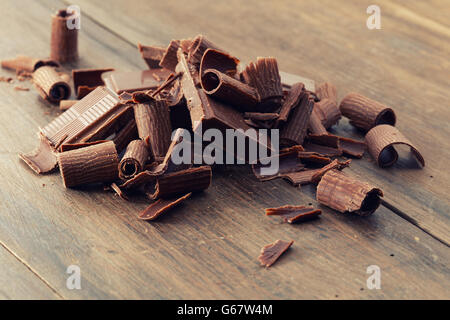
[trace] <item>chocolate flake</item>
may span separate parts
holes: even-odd
[[[275,123],[275,127],[278,128],[287,121],[292,110],[299,105],[304,94],[304,83],[294,83],[291,87],[285,100],[281,108],[279,113],[279,117]]]
[[[311,112],[314,104],[312,98],[309,94],[305,93],[302,96],[300,103],[293,111],[290,116],[287,123],[282,127],[280,134],[280,144],[289,146],[290,145],[295,145],[297,144],[302,145],[307,132],[308,125]]]
[[[261,253],[258,259],[260,261],[261,265],[266,267],[267,268],[274,264],[278,259],[294,242],[293,240],[290,241],[278,240],[277,241],[271,244],[269,244],[265,246],[261,249]]]
[[[139,215],[139,219],[144,220],[155,220],[160,216],[164,214],[171,209],[188,198],[192,195],[192,193],[188,193],[184,195],[185,196],[169,199],[159,199],[150,205]]]
[[[321,214],[321,210],[311,207],[301,206],[296,206],[286,205],[281,207],[275,208],[265,208],[266,215],[278,215],[282,217],[284,221],[290,223],[290,224],[295,223],[311,220],[317,218]]]
[[[50,172],[56,168],[57,164],[57,159],[55,154],[46,137],[41,134],[39,135],[40,141],[39,146],[33,151],[29,153],[25,154],[19,154],[19,157],[34,171],[38,174]]]

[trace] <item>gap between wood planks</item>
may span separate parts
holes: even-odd
[[[421,226],[419,222],[405,212],[386,201],[382,200],[383,206],[393,213],[397,215],[413,225],[417,228],[426,233],[435,239],[450,248],[450,243],[449,243],[432,232]],[[103,29],[108,32],[120,39],[124,42],[137,49],[137,45],[125,37],[113,30],[108,27],[104,24],[97,20],[92,16],[83,11],[83,16],[84,16]],[[410,13],[410,11],[400,6],[395,6],[396,14],[400,12],[402,8]],[[414,13],[413,21],[417,22],[418,17],[426,19],[425,18]],[[446,31],[450,31],[449,29],[444,26],[440,25],[439,31],[445,30]],[[399,16],[404,17],[411,19],[411,14],[401,15]],[[72,4],[65,0],[61,1],[68,6]],[[432,25],[434,27],[433,30],[436,29],[436,26]],[[445,35],[448,35],[447,32],[444,32]],[[428,22],[427,26],[430,27]]]
[[[43,282],[45,286],[49,288],[58,298],[63,300],[65,299],[55,288],[51,286],[51,284],[47,281],[34,270],[31,267],[27,262],[22,259],[11,250],[1,241],[0,242],[0,246],[2,247],[8,252],[22,264],[33,274],[42,282]]]

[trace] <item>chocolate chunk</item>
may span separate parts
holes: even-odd
[[[266,245],[261,249],[261,253],[258,259],[260,261],[261,265],[266,267],[267,268],[274,264],[283,253],[292,245],[294,241],[292,239],[291,241],[277,240],[275,243]]]
[[[166,49],[159,63],[160,66],[169,70],[174,71],[178,62],[177,52],[180,47],[180,40],[172,40]]]
[[[64,152],[58,154],[58,165],[59,165],[64,185],[67,188],[99,182],[112,182],[118,178],[118,156],[113,142],[111,141],[97,144],[91,146],[70,151]]]
[[[183,196],[170,199],[159,199],[155,202],[151,204],[139,215],[139,219],[144,220],[154,220],[174,207],[188,198],[192,195],[192,193],[188,193]]]
[[[321,121],[324,127],[327,129],[336,124],[340,120],[341,116],[341,112],[337,106],[336,102],[328,98],[324,98],[318,102],[314,103],[314,109],[317,109],[317,114]]]
[[[240,61],[236,58],[231,56],[227,53],[213,49],[207,49],[203,55],[200,65],[200,76],[203,76],[205,71],[209,69],[213,69],[225,74],[231,77],[235,77],[237,73],[237,68]]]
[[[33,74],[33,81],[38,91],[42,98],[49,101],[53,103],[57,103],[61,100],[67,99],[71,93],[71,89],[69,84],[63,80],[53,67],[48,66],[44,66],[37,69]]]
[[[36,150],[26,154],[19,154],[19,157],[34,171],[39,174],[46,173],[50,172],[56,168],[57,164],[57,159],[53,149],[50,145],[48,140],[40,133],[40,141],[39,145]]]
[[[371,129],[366,135],[365,139],[369,152],[376,161],[380,167],[388,167],[393,165],[398,159],[398,154],[394,147],[396,145],[401,145],[401,144],[409,146],[411,151],[422,166],[425,166],[425,162],[423,157],[415,146],[396,128],[392,126],[384,124],[385,125],[379,125]]]
[[[202,35],[198,35],[197,37],[193,39],[190,45],[188,55],[188,61],[189,63],[199,65],[203,56],[207,49],[215,49],[221,51],[223,51],[210,41],[206,39],[207,38]]]
[[[141,71],[125,72],[113,72],[106,74],[102,76],[104,82],[107,87],[118,94],[125,92],[131,93],[137,91],[156,90],[170,74],[172,71],[165,69],[159,68],[157,69],[153,69]]]
[[[302,97],[299,105],[294,109],[289,117],[288,121],[281,130],[280,137],[280,144],[288,146],[297,144],[302,145],[307,132],[310,115],[312,111],[314,104],[312,96],[307,93],[303,93]]]
[[[351,124],[360,129],[367,131],[376,126],[382,124],[386,124],[394,126],[396,122],[396,115],[392,109],[378,102],[357,93],[350,93],[344,97],[339,107],[343,115],[349,119]]]
[[[78,95],[78,99],[80,99],[86,95],[85,93],[80,95],[79,88],[81,86],[89,88],[91,91],[99,86],[103,86],[104,84],[102,77],[102,73],[113,71],[115,70],[112,68],[105,68],[101,69],[72,69],[72,75],[74,86],[74,90]]]
[[[294,83],[291,87],[285,100],[279,112],[279,117],[275,123],[275,128],[279,128],[285,123],[286,123],[292,110],[298,107],[304,94],[304,83]]]
[[[254,87],[260,98],[260,102],[258,105],[257,110],[263,112],[270,112],[279,108],[282,103],[283,93],[277,60],[271,57],[267,58],[258,57],[256,62],[252,62],[243,70],[241,75],[245,83],[252,87]]]
[[[315,135],[327,135],[328,133],[321,120],[318,109],[314,107],[312,112],[310,116],[309,125],[308,127],[311,133]]]
[[[119,177],[123,179],[130,179],[142,171],[148,159],[148,150],[146,144],[141,140],[134,140],[129,143],[127,147],[124,155],[121,160],[119,164]]]
[[[78,60],[78,29],[76,25],[77,19],[80,19],[79,13],[75,11],[69,12],[66,10],[59,10],[52,16],[51,31],[51,41],[50,45],[51,51],[51,59],[52,59],[61,63],[66,63]],[[69,28],[70,25],[73,28]]]
[[[379,206],[381,202],[380,197],[384,195],[381,190],[372,186],[367,183],[336,170],[331,170],[324,175],[318,185],[316,197],[319,202],[342,213],[347,212],[354,213],[363,216],[371,215]]]
[[[358,158],[362,158],[363,155],[367,147],[365,142],[343,137],[339,137],[339,147],[343,152],[344,154]]]
[[[321,210],[311,207],[301,206],[296,206],[286,205],[281,207],[275,208],[266,208],[265,211],[266,215],[278,215],[282,217],[284,221],[290,223],[290,224],[295,223],[302,222],[318,218],[321,213]]]
[[[45,66],[59,67],[59,64],[55,61],[48,59],[39,59],[26,56],[20,55],[12,59],[2,60],[1,63],[2,68],[14,70],[17,72],[27,72],[31,73],[40,67]]]
[[[72,143],[79,142],[86,133],[95,125],[105,120],[105,116],[113,114],[121,107],[118,103],[119,101],[116,95],[108,89],[100,87],[78,102],[47,125],[41,131],[49,140],[54,145],[64,137],[66,137],[65,143]]]
[[[242,111],[250,111],[255,110],[259,101],[259,97],[255,89],[223,73],[213,69],[205,70],[201,79],[201,83],[202,87],[207,94],[213,97],[231,105]]]
[[[321,168],[316,170],[316,172],[312,175],[311,180],[312,183],[318,183],[325,173],[329,171],[335,169],[341,170],[346,167],[351,163],[351,160],[347,160],[343,162],[338,161],[337,158],[330,163]]]
[[[162,60],[163,56],[167,49],[163,48],[154,46],[141,45],[143,44],[138,43],[138,49],[141,54],[142,57],[150,69],[160,68],[160,61]]]

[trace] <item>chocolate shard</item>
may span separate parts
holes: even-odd
[[[261,249],[261,253],[258,259],[260,261],[261,265],[266,267],[267,268],[274,264],[283,253],[292,245],[294,241],[292,239],[291,241],[277,240],[277,241],[271,244],[269,244],[265,246]]]
[[[57,159],[53,149],[50,145],[47,139],[40,133],[40,141],[39,145],[36,150],[26,154],[19,154],[19,156],[32,170],[38,174],[51,172],[53,170],[57,167]]]
[[[61,100],[59,103],[59,108],[61,111],[65,111],[71,107],[76,103],[79,101],[77,100]]]
[[[143,45],[139,43],[138,44],[138,49],[141,54],[142,57],[150,69],[160,68],[160,61],[162,60],[163,56],[167,49],[160,47]]]
[[[61,78],[59,74],[56,71],[54,67],[44,66],[39,68],[33,72],[33,81],[38,91],[42,98],[48,101],[53,103],[57,103],[61,100],[67,99],[71,93],[71,89],[69,84]]]
[[[170,198],[174,196],[191,192],[201,191],[208,188],[211,183],[212,175],[211,166],[203,166],[184,170],[183,170],[161,176],[157,178],[156,189],[154,193],[149,196],[153,199],[162,198]]]
[[[335,160],[321,168],[317,169],[311,169],[297,172],[287,173],[283,174],[281,177],[286,180],[290,182],[292,185],[296,186],[314,183],[317,183],[325,173],[331,170],[336,169],[341,170],[350,164],[350,160],[345,161],[341,162],[335,159]]]
[[[336,170],[331,170],[324,175],[318,185],[316,197],[319,202],[331,208],[343,213],[346,212],[354,213],[362,216],[366,216],[371,214],[379,207],[383,193],[380,189],[374,187],[367,183]]]
[[[72,76],[74,85],[74,89],[75,93],[78,93],[78,99],[81,99],[80,94],[78,91],[79,87],[82,86],[94,89],[99,86],[103,86],[104,84],[102,77],[102,73],[113,71],[115,70],[112,68],[105,68],[101,69],[72,69]]]
[[[235,77],[237,73],[237,68],[240,61],[236,58],[229,55],[228,53],[213,49],[207,49],[203,55],[200,65],[200,76],[203,76],[204,72],[209,69],[213,69],[225,74],[231,77]]]
[[[338,123],[341,117],[341,112],[338,107],[336,102],[328,98],[325,98],[314,104],[314,109],[317,109],[317,114],[321,121],[324,127],[327,129],[334,125]]]
[[[144,220],[154,220],[185,200],[190,197],[193,193],[188,193],[183,196],[170,199],[159,199],[151,204],[139,215],[139,219]]]
[[[2,68],[14,70],[17,72],[27,72],[31,73],[40,67],[45,66],[59,67],[59,64],[55,61],[48,59],[39,59],[26,56],[20,55],[16,57],[11,59],[2,60],[1,63]]]
[[[339,147],[342,151],[344,154],[358,158],[362,158],[363,155],[367,147],[366,143],[365,142],[343,137],[339,137]]]
[[[78,29],[76,25],[77,21],[79,21],[80,17],[78,12],[74,10],[69,12],[68,10],[59,10],[52,16],[51,31],[51,41],[50,45],[51,51],[51,59],[62,63],[66,63],[76,61],[78,58]]]
[[[340,147],[339,141],[339,137],[335,135],[327,133],[328,134],[318,135],[312,134],[308,135],[307,140],[310,143],[316,144],[328,147],[339,149]]]
[[[214,69],[205,70],[201,79],[201,84],[204,91],[209,95],[233,106],[242,111],[249,111],[256,110],[256,107],[259,101],[259,97],[255,89],[247,85],[236,79]]]
[[[256,62],[252,62],[243,70],[241,75],[245,83],[255,88],[260,98],[260,102],[258,105],[257,110],[263,112],[270,112],[279,108],[282,103],[283,93],[277,60],[275,58],[271,57],[266,58],[258,57]]]
[[[293,111],[290,116],[287,123],[282,127],[280,134],[280,144],[288,146],[297,144],[302,145],[307,132],[309,120],[314,104],[312,96],[305,92],[302,96],[300,103]]]
[[[132,119],[121,128],[118,132],[117,131],[112,139],[112,141],[115,143],[117,152],[119,153],[126,148],[126,147],[129,143],[130,142],[137,139],[138,135],[136,123],[134,119]]]
[[[172,130],[171,126],[169,110],[165,101],[153,99],[151,102],[143,104],[137,104],[134,106],[136,123],[138,129],[139,137],[148,144],[151,150],[153,158],[156,160],[164,158],[170,144],[170,139]]]
[[[337,89],[335,85],[329,82],[325,82],[320,85],[319,85],[315,91],[317,97],[321,100],[325,99],[329,99],[334,102],[337,103]]]
[[[369,152],[376,161],[380,167],[388,167],[393,165],[398,159],[398,154],[394,147],[396,145],[405,145],[409,146],[411,151],[422,166],[425,166],[425,162],[423,157],[415,146],[396,128],[386,124],[379,125],[371,129],[366,135],[365,139]]]
[[[321,120],[318,109],[314,107],[311,114],[308,127],[311,133],[315,135],[327,135],[328,133]]]
[[[199,65],[203,56],[207,49],[215,49],[221,51],[223,51],[210,41],[206,39],[206,37],[202,35],[199,35],[193,39],[190,45],[188,52],[188,62],[195,65]]]
[[[124,183],[120,184],[120,188],[127,190],[136,189],[151,183],[156,183],[157,177],[158,177],[164,174],[167,168],[167,163],[160,163],[162,164],[155,163],[155,166],[150,169],[147,169],[134,176],[134,177],[125,181]]]
[[[122,189],[115,183],[113,182],[110,186],[110,187],[118,196],[124,200],[129,201],[129,199]]]
[[[158,65],[162,67],[172,71],[175,71],[176,66],[178,63],[178,59],[177,54],[178,48],[180,48],[181,41],[179,40],[172,40],[169,44],[164,53]]]
[[[291,89],[292,86],[297,83],[303,83],[305,87],[306,90],[310,92],[315,92],[315,81],[298,75],[292,74],[281,71],[279,72],[283,89],[287,89],[287,90]]]
[[[127,147],[124,155],[121,160],[119,164],[119,177],[122,179],[130,179],[132,178],[143,170],[149,156],[147,147],[145,143],[141,140],[134,140],[129,143]]]
[[[303,83],[294,83],[291,87],[285,100],[281,107],[279,113],[279,117],[275,123],[275,128],[279,128],[285,123],[286,123],[292,110],[298,107],[304,94],[304,88],[305,88]]]
[[[290,224],[295,223],[302,222],[318,218],[321,213],[321,210],[312,208],[314,207],[298,206],[286,205],[276,208],[266,208],[265,211],[266,215],[277,215],[283,217],[284,221],[290,223]]]
[[[88,184],[100,182],[112,182],[118,178],[118,156],[113,142],[111,141],[97,144],[91,146],[70,151],[64,152],[58,154],[58,163],[63,181],[64,186],[67,188]]]
[[[396,115],[392,109],[378,102],[357,93],[350,93],[344,97],[339,107],[342,114],[350,120],[350,124],[362,130],[367,131],[376,126],[382,124],[386,124],[394,126],[396,122]]]
[[[86,97],[79,101],[66,111],[56,118],[46,126],[39,130],[45,135],[53,146],[64,138],[64,143],[72,143],[81,142],[90,129],[97,125],[101,124],[106,120],[108,115],[114,115],[122,106],[118,104],[119,101],[117,95],[103,87],[99,87]]]
[[[329,171],[335,169],[341,170],[346,167],[351,163],[350,159],[343,162],[338,161],[337,158],[330,163],[319,169],[312,175],[311,180],[312,183],[318,183],[325,173]]]
[[[297,152],[295,149],[288,152],[283,153],[279,155],[276,155],[270,158],[278,157],[279,167],[276,173],[268,174],[264,174],[262,170],[271,166],[269,165],[262,165],[261,162],[252,165],[252,169],[254,174],[258,180],[263,181],[267,181],[282,177],[287,174],[304,170],[304,165],[298,155],[298,150]],[[273,163],[271,161],[267,163]],[[260,160],[263,161],[263,159]]]
[[[108,73],[103,74],[102,78],[106,86],[107,87],[118,94],[125,92],[131,93],[137,91],[156,90],[164,81],[171,73],[171,71],[166,69],[160,68],[156,68],[158,69],[153,69],[141,71],[123,72],[118,72],[116,71]]]

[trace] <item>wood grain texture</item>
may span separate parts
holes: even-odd
[[[126,202],[113,194],[98,189],[64,190],[58,173],[38,177],[18,159],[17,153],[33,149],[37,142],[36,129],[52,120],[59,110],[46,105],[35,91],[17,92],[9,84],[0,84],[0,162],[3,168],[0,183],[0,242],[64,298],[178,298],[191,299],[240,298],[244,299],[353,298],[357,299],[380,298],[450,298],[450,288],[448,279],[450,260],[448,247],[384,207],[367,218],[339,214],[316,203],[314,186],[307,186],[299,190],[282,181],[260,182],[255,179],[249,167],[225,167],[214,169],[213,185],[206,191],[191,198],[156,222],[148,223],[137,220],[137,215],[149,204],[142,198],[134,198],[132,202]],[[244,34],[231,31],[237,26],[218,19],[221,27],[213,30],[199,10],[202,2],[189,4],[192,8],[185,14],[172,3],[150,3],[145,28],[136,20],[124,19],[134,14],[131,7],[111,1],[109,15],[120,9],[123,14],[117,23],[123,23],[132,36],[142,29],[142,42],[163,45],[171,39],[206,31],[233,53],[246,59],[251,55],[282,55],[283,69],[325,80],[327,75],[342,89],[352,85],[369,86],[368,79],[360,84],[342,68],[335,74],[345,76],[340,82],[321,64],[342,62],[344,48],[339,49],[334,60],[320,59],[316,65],[307,64],[311,49],[293,52],[282,22],[273,19],[272,15],[296,17],[301,10],[274,9],[266,4],[257,5],[258,17],[250,15],[247,5],[243,6],[241,21],[248,16],[250,21],[244,23]],[[0,2],[4,12],[22,12],[16,19],[0,19],[0,41],[6,58],[20,53],[46,56],[49,50],[50,13],[64,5],[49,8],[47,2],[24,1],[18,2]],[[69,66],[81,68],[110,67],[126,71],[146,68],[136,48],[103,27],[102,15],[98,16],[99,23],[92,21],[94,4],[81,2],[81,8],[84,13],[80,35],[80,62]],[[265,217],[264,208],[285,205],[310,205],[323,210],[321,219],[298,225],[287,225],[275,217]],[[279,238],[295,240],[293,247],[269,270],[260,267],[257,258],[262,246]],[[388,174],[378,170],[373,163],[357,160],[351,168],[378,186],[383,173],[394,186],[396,179],[408,177],[401,166]],[[446,181],[444,171],[432,181],[441,185],[431,185],[414,200],[420,202],[431,195],[438,204],[422,205],[433,210],[430,214],[449,211],[443,195]],[[382,290],[366,289],[366,268],[373,264],[380,266],[382,273]],[[66,285],[66,269],[71,263],[81,267],[81,290],[67,290]],[[426,178],[416,169],[400,191],[406,194],[413,188],[422,189]],[[248,39],[250,29],[256,34],[257,22],[264,19],[282,33],[278,37],[270,28]],[[416,129],[409,127],[409,119],[400,118],[404,126],[400,129],[413,140]],[[305,45],[318,41],[316,28],[304,38]],[[444,96],[444,87],[437,83],[425,88]],[[419,120],[430,116],[408,109],[402,116],[415,113]],[[19,34],[33,34],[33,37],[11,39],[7,33]],[[219,8],[210,7],[210,22],[220,14]],[[299,26],[293,34],[298,37],[303,33],[302,19],[296,19]],[[427,138],[413,142],[431,151]],[[198,26],[187,24],[190,16],[195,17]],[[439,142],[444,140],[437,128],[434,134]],[[356,61],[364,61],[355,53],[349,52]],[[437,159],[429,159],[430,167],[435,167]],[[313,5],[312,13],[322,15],[320,11]],[[386,90],[380,85],[372,94]],[[221,6],[224,15],[232,8]],[[419,105],[428,99],[423,97],[414,104]],[[344,133],[356,134],[349,126]],[[432,107],[442,111],[442,106],[436,103]],[[437,118],[436,128],[444,121]],[[438,52],[436,62],[444,57]],[[392,194],[394,200],[402,196]],[[418,85],[428,85],[422,80]],[[405,195],[405,202],[412,201]]]
[[[106,28],[120,35],[132,44],[142,41],[165,46],[170,40],[203,33],[216,43],[243,61],[251,61],[257,56],[274,56],[278,58],[280,70],[296,73],[320,82],[330,81],[338,87],[338,102],[350,91],[358,92],[393,108],[397,114],[397,126],[421,151],[427,162],[427,168],[419,171],[412,156],[400,161],[390,170],[379,170],[374,163],[367,163],[367,159],[353,163],[352,170],[383,186],[387,201],[399,211],[416,221],[417,225],[450,246],[450,227],[448,191],[450,187],[450,172],[445,167],[450,154],[448,138],[450,132],[449,85],[450,29],[443,13],[450,14],[450,6],[439,3],[431,5],[417,1],[407,2],[380,1],[382,30],[369,30],[366,26],[366,9],[373,1],[346,1],[344,6],[340,1],[325,0],[312,3],[296,0],[269,2],[232,0],[224,4],[212,4],[205,0],[186,3],[176,1],[166,2],[137,0],[134,6],[126,6],[119,0],[108,2],[111,10],[105,11],[100,3],[80,0],[80,6]],[[363,135],[348,125],[346,120],[342,120],[335,133],[363,139]],[[133,16],[133,21],[127,21],[126,15]],[[435,15],[441,19],[432,20]]]

